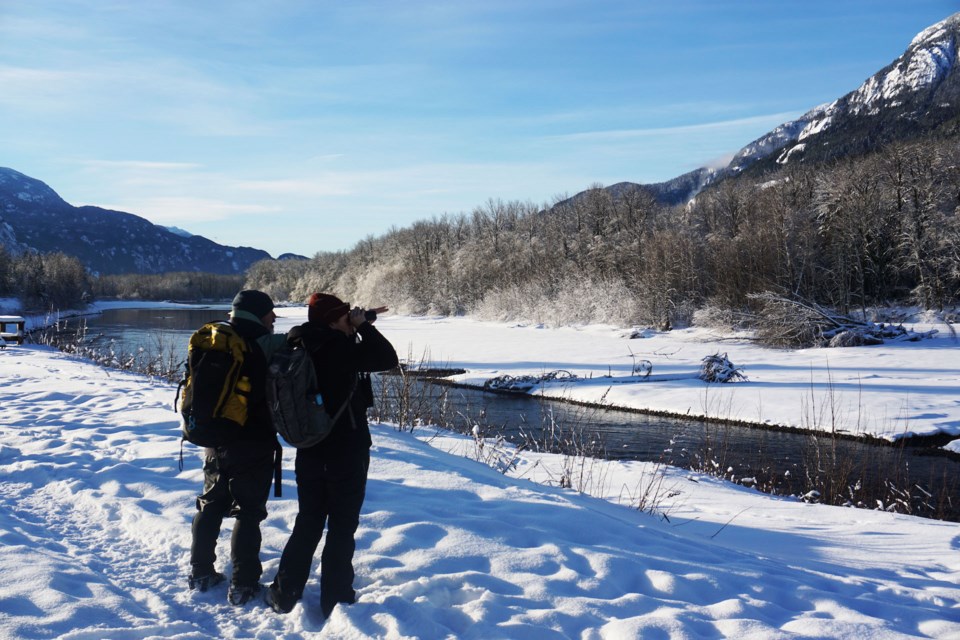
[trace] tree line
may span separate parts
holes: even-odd
[[[870,155],[818,166],[789,165],[771,173],[725,178],[684,206],[664,207],[640,186],[612,193],[597,184],[573,198],[559,197],[546,204],[491,199],[468,214],[444,215],[363,239],[350,250],[317,254],[311,261],[260,261],[244,277],[196,273],[96,276],[89,274],[78,260],[62,253],[14,255],[0,247],[0,295],[20,297],[27,309],[73,308],[92,298],[203,300],[229,300],[239,288],[259,288],[279,301],[302,301],[315,291],[330,291],[352,302],[369,306],[386,304],[396,311],[415,314],[469,314],[483,318],[559,325],[596,322],[661,326],[689,324],[702,310],[749,311],[758,304],[754,295],[762,292],[814,302],[846,313],[871,306],[899,302],[937,310],[956,303],[960,286],[960,149],[953,140],[927,140],[890,146]]]
[[[95,297],[102,298],[137,300],[166,300],[195,302],[231,300],[243,286],[245,274],[230,275],[194,272],[172,272],[163,274],[133,274],[105,275],[94,279],[93,289]]]
[[[30,252],[15,255],[0,244],[0,297],[18,297],[25,309],[44,310],[82,306],[93,295],[92,279],[81,262],[77,258],[58,252],[45,254]]]
[[[614,196],[597,184],[575,198],[558,198],[550,205],[492,200],[466,214],[440,216],[360,241],[352,250],[318,254],[309,262],[261,261],[250,268],[245,286],[265,290],[278,300],[303,300],[315,291],[329,291],[362,305],[387,305],[398,311],[417,314],[470,314],[485,318],[554,324],[598,322],[659,325],[688,324],[698,309],[750,310],[753,294],[765,292],[812,301],[846,313],[877,304],[906,303],[937,310],[956,303],[960,281],[960,150],[954,141],[928,140],[892,145],[870,155],[818,166],[790,165],[761,176],[746,175],[724,179],[685,206],[663,207],[641,186]]]
[[[48,253],[26,252],[14,254],[0,245],[0,297],[17,297],[25,310],[46,311],[61,309],[81,308],[94,299],[103,298],[145,300],[221,301],[230,299],[242,288],[245,276],[187,272],[183,273],[151,274],[91,275],[79,259],[59,252]]]

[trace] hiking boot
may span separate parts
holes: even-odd
[[[232,584],[229,588],[227,598],[230,603],[235,606],[243,605],[255,598],[260,591],[260,585],[258,584],[244,586]]]
[[[354,589],[350,589],[338,598],[334,599],[325,598],[321,593],[321,609],[325,618],[329,618],[331,615],[334,608],[339,604],[348,605],[356,603],[356,593]]]
[[[281,593],[275,586],[271,585],[266,591],[264,600],[270,608],[277,613],[282,614],[288,613],[292,610],[296,603],[296,598],[292,598]]]
[[[323,601],[322,599],[321,604],[321,610],[323,615],[325,619],[330,617],[334,608],[338,602]]]
[[[225,576],[221,573],[214,571],[214,572],[200,576],[192,576],[188,577],[189,590],[196,590],[200,592],[205,592],[210,588],[219,584],[225,581]]]

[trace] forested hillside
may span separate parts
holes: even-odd
[[[700,307],[739,311],[749,306],[751,293],[767,291],[796,296],[846,311],[862,306],[894,302],[937,308],[956,303],[960,276],[960,227],[956,221],[960,195],[960,151],[954,138],[889,145],[878,152],[825,165],[792,164],[776,171],[722,180],[686,206],[665,207],[641,187],[612,194],[598,185],[579,198],[561,199],[552,207],[492,200],[467,215],[447,215],[361,241],[351,251],[322,254],[307,262],[260,261],[249,270],[246,286],[262,288],[278,299],[303,300],[313,291],[330,291],[362,305],[385,304],[398,311],[413,313],[470,313],[482,317],[542,323],[608,322],[618,324],[686,324]]]

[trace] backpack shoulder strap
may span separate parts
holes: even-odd
[[[304,335],[297,331],[291,339],[293,343],[302,345],[311,358],[319,351],[323,349],[335,334],[328,334],[318,339],[316,338],[316,334],[310,334]],[[341,406],[332,417],[332,422],[336,423],[345,411],[349,411],[350,417],[351,427],[356,429],[356,422],[352,410],[350,406],[358,385],[358,382],[355,376],[349,392]]]
[[[336,413],[332,418],[332,422],[336,423],[346,409],[349,412],[351,425],[352,429],[356,429],[356,424],[351,405],[352,400],[358,385],[357,379],[355,378],[351,389],[343,403]]]

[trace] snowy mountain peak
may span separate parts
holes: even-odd
[[[960,29],[960,13],[921,32],[911,43],[906,52],[889,66],[869,79],[850,96],[850,108],[855,113],[865,110],[879,110],[887,102],[894,100],[902,94],[919,92],[934,86],[945,78],[957,64],[957,42]]]
[[[949,17],[944,20],[929,27],[920,32],[910,43],[910,48],[923,46],[940,41],[943,38],[949,36],[950,32],[956,32],[960,26],[960,12]]]
[[[956,115],[960,109],[960,56],[960,12],[922,31],[915,37],[902,55],[865,81],[860,87],[835,101],[812,109],[796,120],[783,124],[740,150],[726,169],[726,174],[736,174],[763,160],[769,160],[781,164],[805,160],[818,161],[866,151],[896,139],[904,139],[933,130]]]
[[[10,168],[0,167],[0,188],[13,194],[17,201],[46,206],[60,206],[66,204],[55,191],[43,182],[29,177]],[[14,205],[9,204],[5,208],[10,211]]]

